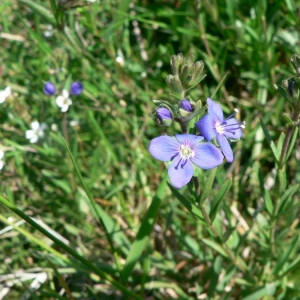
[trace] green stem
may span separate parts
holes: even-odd
[[[62,127],[64,139],[66,140],[67,144],[69,144],[68,130],[67,125],[66,113],[62,113]]]

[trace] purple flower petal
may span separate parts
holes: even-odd
[[[231,118],[223,122],[226,122],[226,130],[222,133],[228,138],[233,139],[237,139],[241,138],[243,134],[241,128],[239,127],[241,123],[234,118]],[[232,126],[229,126],[230,125]]]
[[[216,121],[214,117],[210,115],[205,115],[196,123],[195,124],[195,125],[200,132],[207,141],[209,141],[213,138],[214,138],[217,132],[215,128],[215,125]]]
[[[217,140],[221,148],[223,153],[226,158],[227,162],[232,162],[234,157],[233,154],[233,152],[229,143],[225,136],[220,134],[217,134]]]
[[[215,146],[209,143],[202,143],[204,144],[200,144],[195,147],[194,146],[195,155],[191,160],[195,165],[203,169],[211,169],[216,167],[222,164],[224,158],[220,150]]]
[[[180,156],[173,160],[173,161],[169,167],[168,172],[168,173],[171,183],[174,187],[179,189],[186,185],[191,179],[193,175],[194,170],[193,169],[193,165],[189,159],[185,160],[181,160]]]
[[[190,134],[177,134],[175,136],[179,143],[185,145],[189,145],[191,149],[192,148],[196,145],[200,143],[203,139],[203,137],[202,136],[198,136]]]
[[[217,118],[220,123],[222,123],[224,118],[223,112],[221,107],[220,105],[209,98],[207,98],[208,112],[208,113]]]
[[[153,157],[157,159],[165,162],[170,161],[177,155],[179,154],[180,146],[179,142],[174,138],[169,136],[162,136],[152,139],[151,141],[148,150]]]

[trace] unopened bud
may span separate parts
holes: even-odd
[[[171,64],[173,74],[175,75],[179,75],[181,73],[181,69],[183,62],[184,59],[182,54],[181,53],[177,55],[173,55],[171,58],[170,64]]]
[[[164,126],[170,126],[173,120],[172,114],[170,110],[169,109],[165,107],[161,107],[156,110],[156,119],[158,124]]]
[[[78,95],[82,93],[83,89],[83,84],[80,82],[73,82],[71,85],[70,90],[70,94],[74,95]]]
[[[167,84],[171,91],[175,96],[182,97],[184,90],[181,84],[181,82],[178,76],[176,75],[168,75],[166,80]]]
[[[55,85],[51,82],[46,82],[44,85],[44,94],[49,95],[54,95],[56,91]]]
[[[182,100],[181,100],[178,106],[179,106],[179,112],[182,117],[186,117],[187,116],[191,113],[193,112],[193,107],[189,100],[184,99]]]

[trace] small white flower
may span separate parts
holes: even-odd
[[[41,123],[41,124],[37,121],[35,121],[31,123],[31,129],[26,131],[25,134],[26,138],[31,142],[29,143],[35,143],[39,140],[37,139],[44,137],[44,131],[46,127],[46,125],[45,123]]]
[[[116,58],[116,62],[119,66],[123,67],[125,63],[124,58],[121,56],[117,56]]]
[[[79,121],[77,120],[71,120],[69,123],[71,127],[75,127],[79,125]]]
[[[55,131],[53,132],[58,131],[58,127],[57,124],[54,123],[50,125],[52,126],[50,127],[52,131]]]
[[[2,159],[4,156],[4,151],[0,149],[0,169],[1,171],[4,165],[4,161]]]
[[[46,29],[43,34],[44,34],[45,37],[49,37],[53,36],[53,26],[51,24],[47,24],[46,27]]]
[[[57,106],[61,108],[61,112],[66,112],[71,104],[72,104],[72,100],[69,97],[69,92],[67,90],[63,90],[61,95],[60,95],[56,98],[56,102]]]
[[[7,98],[8,97],[12,94],[10,86],[7,86],[4,90],[0,91],[0,103],[6,102],[5,101]]]

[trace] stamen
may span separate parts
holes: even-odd
[[[236,108],[235,108],[233,113],[225,119],[225,121],[231,118],[237,113],[240,111]]]
[[[173,161],[174,158],[180,154],[178,153],[177,153],[173,156],[172,156],[170,160]]]
[[[181,158],[178,163],[175,167],[176,171],[177,170],[182,160]]]
[[[238,122],[234,124],[226,124],[228,123],[224,121],[220,126],[219,124],[219,129],[220,131],[224,130],[233,134],[235,134],[235,132],[234,131],[239,129],[242,128],[244,129],[246,124],[246,122],[245,121],[241,122]]]
[[[183,168],[187,162],[187,160],[186,158],[182,164],[181,163],[181,168]]]

